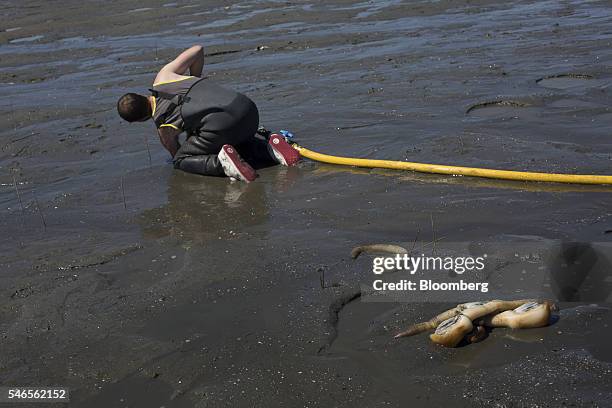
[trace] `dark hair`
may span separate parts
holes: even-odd
[[[150,107],[149,102],[145,96],[133,93],[127,93],[118,100],[117,109],[120,116],[126,121],[131,122],[140,121],[149,117],[150,117]]]

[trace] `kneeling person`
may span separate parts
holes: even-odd
[[[218,85],[207,79],[200,78],[202,71],[204,58],[202,46],[194,46],[183,52],[174,60],[162,68],[156,77],[151,90],[152,95],[147,97],[132,93],[125,94],[119,99],[117,108],[121,117],[130,122],[145,121],[153,117],[162,145],[172,154],[174,167],[191,173],[216,176],[227,176],[249,182],[256,178],[255,168],[263,167],[280,163],[289,166],[296,164],[300,154],[288,144],[282,136],[273,133],[268,140],[257,134],[259,115],[255,103],[244,95]],[[178,136],[184,130],[188,137],[183,145],[179,145]]]

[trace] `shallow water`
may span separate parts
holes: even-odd
[[[164,406],[191,406],[189,401],[204,400],[210,405],[297,404],[307,398],[315,406],[409,402],[419,407],[437,402],[430,391],[451,378],[477,388],[481,378],[501,379],[512,364],[547,382],[542,394],[519,382],[507,395],[466,395],[450,389],[457,407],[465,403],[518,405],[530,401],[605,404],[609,395],[609,350],[587,334],[603,330],[612,318],[607,312],[579,322],[568,319],[567,326],[538,329],[544,339],[535,350],[496,331],[481,358],[475,348],[441,351],[428,345],[425,337],[387,346],[388,331],[372,333],[362,319],[375,319],[390,330],[443,310],[445,305],[352,303],[338,314],[337,343],[318,353],[329,340],[329,304],[369,279],[366,259],[357,265],[348,261],[350,249],[360,243],[429,241],[441,236],[450,242],[506,242],[509,236],[594,247],[602,259],[609,259],[610,188],[521,183],[347,168],[305,162],[295,169],[269,168],[250,186],[174,172],[156,138],[152,124],[123,124],[115,113],[116,98],[127,91],[145,92],[160,66],[194,42],[206,46],[205,73],[212,79],[246,93],[258,103],[263,125],[291,130],[306,148],[338,155],[532,171],[609,174],[612,161],[610,95],[612,52],[612,11],[606,1],[467,1],[291,2],[269,1],[231,2],[112,2],[101,7],[95,2],[5,2],[6,26],[0,29],[0,202],[2,295],[0,321],[5,341],[0,383],[36,383],[42,380],[74,387],[74,406],[105,406],[121,397],[137,401],[157,381]],[[320,288],[320,269],[341,286]],[[608,295],[565,300],[571,302],[610,302]],[[463,378],[456,367],[476,367],[475,375]],[[518,101],[526,105],[479,105],[493,101]],[[548,378],[559,369],[573,373],[565,378]],[[40,360],[52,350],[54,361]]]

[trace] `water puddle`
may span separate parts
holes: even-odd
[[[9,41],[10,44],[16,44],[20,43],[33,42],[41,39],[44,38],[44,35],[35,35],[33,36],[20,38]]]
[[[230,26],[237,23],[248,20],[260,14],[266,13],[276,10],[274,9],[268,8],[266,9],[262,9],[242,14],[237,14],[231,18],[227,18],[227,17],[213,21],[209,23],[192,27],[193,30],[198,30],[210,28],[218,28]]]
[[[148,11],[153,10],[153,9],[149,7],[144,7],[146,8],[140,8],[129,10],[128,13],[135,13]]]
[[[385,1],[380,1],[373,4],[370,1],[366,4],[370,5],[366,10],[358,13],[356,17],[357,19],[370,17],[370,16],[378,13],[388,7],[395,5],[401,4],[403,1],[393,0],[389,0]]]

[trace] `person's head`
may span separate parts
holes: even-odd
[[[133,93],[127,93],[118,100],[117,109],[120,116],[125,120],[129,122],[144,121],[149,119],[152,115],[151,106],[148,99],[144,96]]]

